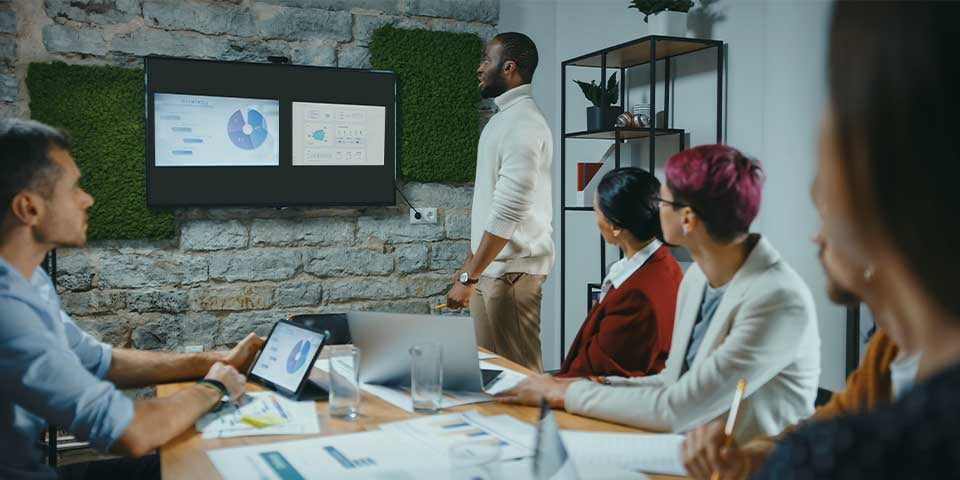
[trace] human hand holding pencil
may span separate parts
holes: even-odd
[[[736,424],[745,390],[745,381],[741,379],[738,383],[732,406],[726,418],[719,418],[689,432],[683,444],[681,453],[683,464],[692,478],[699,480],[739,480],[747,477],[750,471],[750,459],[752,455],[740,448],[734,440]]]

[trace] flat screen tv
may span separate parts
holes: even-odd
[[[251,63],[149,57],[145,59],[145,109],[147,204],[151,206],[289,206],[298,205],[343,206],[395,205],[397,80],[394,72],[270,63]]]

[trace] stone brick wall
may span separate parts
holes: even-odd
[[[403,189],[414,205],[439,208],[437,225],[409,225],[406,205],[395,208],[347,209],[177,209],[178,238],[168,242],[97,242],[80,249],[63,249],[58,252],[59,284],[64,307],[84,328],[114,345],[151,349],[180,349],[187,345],[222,346],[235,342],[252,329],[265,334],[272,322],[293,313],[369,310],[427,313],[441,301],[468,247],[471,185],[407,184]],[[141,66],[140,56],[152,54],[262,62],[268,55],[284,55],[301,64],[368,68],[368,45],[373,29],[383,25],[476,33],[486,40],[495,35],[500,3],[496,0],[0,0],[0,116],[29,116],[29,96],[23,80],[30,62],[61,60],[69,63]],[[478,123],[490,114],[490,104],[478,105]]]

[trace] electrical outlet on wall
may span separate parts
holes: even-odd
[[[436,224],[438,220],[437,217],[437,208],[419,208],[415,211],[412,207],[410,210],[410,224]],[[421,214],[421,218],[416,218],[416,214],[417,210]]]

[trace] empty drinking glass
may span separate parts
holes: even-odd
[[[329,361],[330,366],[329,411],[330,415],[346,419],[353,419],[358,416],[360,400],[359,373],[359,358],[360,352],[358,348],[348,345],[330,346]]]
[[[434,343],[413,345],[409,351],[411,358],[411,397],[414,411],[421,413],[436,413],[441,407],[443,377],[442,370],[442,362],[443,352],[442,345]]]

